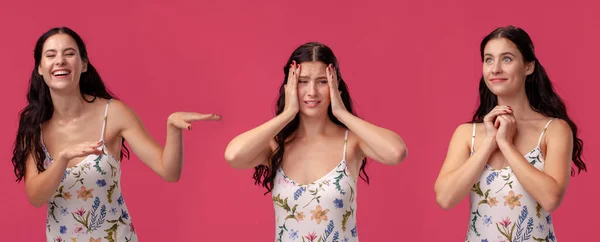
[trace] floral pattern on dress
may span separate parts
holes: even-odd
[[[331,171],[326,175],[312,183],[304,185],[298,184],[284,174],[282,167],[278,169],[272,194],[276,218],[276,242],[283,242],[293,241],[300,242],[358,242],[358,236],[356,225],[356,181],[351,177],[345,160],[345,154],[347,139],[347,131],[344,148],[344,159]]]
[[[509,166],[502,169],[494,169],[487,165],[479,179],[472,187],[470,197],[471,210],[469,227],[466,238],[467,242],[495,242],[499,241],[516,242],[537,241],[556,242],[553,226],[551,222],[551,215],[523,188]],[[544,165],[543,156],[539,145],[524,156],[529,163],[539,170],[543,171]],[[553,120],[550,120],[542,132],[542,136],[548,125]]]
[[[106,152],[106,146],[98,148],[105,152],[101,155],[92,155],[88,156],[75,166],[66,169],[59,186],[54,195],[48,202],[46,226],[46,235],[47,241],[58,242],[56,241],[81,242],[95,241],[102,242],[133,242],[138,241],[129,212],[123,200],[120,185],[121,170],[119,161]],[[46,156],[44,163],[46,169],[52,165],[53,160],[47,150],[42,138],[42,146]],[[106,123],[107,108],[105,112],[104,127]]]

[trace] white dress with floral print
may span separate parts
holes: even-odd
[[[474,185],[470,194],[471,213],[466,241],[471,242],[497,242],[501,241],[512,242],[537,241],[556,242],[551,216],[523,187],[516,178],[510,167],[506,167],[497,171],[487,165],[481,176]],[[545,125],[536,147],[525,155],[526,160],[537,169],[544,171],[544,160],[540,148],[541,139],[553,118]],[[474,123],[471,150],[471,154],[475,153],[473,148],[475,133],[475,125]]]
[[[358,241],[356,222],[356,181],[351,177],[346,163],[346,147],[348,131],[346,131],[344,147],[343,160],[331,172],[309,185],[300,185],[285,175],[282,168],[277,169],[274,187],[272,191],[276,220],[276,241],[281,242],[293,241],[300,242],[354,242]]]
[[[54,195],[48,202],[47,211],[46,236],[48,242],[130,242],[138,241],[133,225],[121,192],[120,179],[121,175],[120,162],[111,155],[106,153],[106,148],[104,145],[98,149],[105,151],[103,155],[89,155],[75,166],[67,168],[59,186]],[[42,143],[46,156],[44,164],[46,168],[52,165],[53,159],[47,151],[42,139]],[[106,105],[101,140],[103,142],[109,100]]]

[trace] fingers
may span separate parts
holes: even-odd
[[[484,117],[484,122],[494,122],[498,116],[505,114],[512,114],[512,111],[508,110],[496,109],[498,110],[493,110]]]
[[[96,149],[104,144],[104,142],[103,141],[99,141],[97,142],[86,142],[82,144],[84,148],[91,148]]]
[[[493,122],[497,116],[504,114],[512,114],[513,112],[511,108],[507,106],[497,106],[484,117],[484,122]]]
[[[337,74],[332,64],[329,64],[327,68],[326,67],[326,72],[328,80],[329,85],[331,89],[338,90],[338,85]]]
[[[494,121],[494,126],[495,128],[499,128],[500,124],[501,124],[501,120],[500,118],[496,118]]]
[[[191,113],[191,116],[189,120],[185,120],[188,121],[205,120],[220,120],[221,118],[221,116],[217,114],[209,114],[195,113]]]
[[[328,84],[330,88],[331,89],[335,88],[333,86],[333,80],[332,71],[330,69],[331,65],[329,65],[326,69],[326,73],[328,81]]]
[[[514,116],[515,115],[510,114],[504,115],[497,116],[503,120],[501,121],[505,124],[509,124],[511,125],[516,123],[516,120]]]
[[[497,129],[500,125],[506,126],[507,125],[514,125],[516,122],[516,120],[512,114],[504,114],[496,117],[496,120],[494,121],[494,125]]]
[[[94,148],[87,152],[88,156],[90,154],[98,155],[102,155],[104,153],[103,150],[95,148]]]
[[[290,87],[290,89],[296,89],[297,84],[300,73],[300,70],[301,66],[294,61],[292,61],[289,72],[287,85],[285,85]]]
[[[80,157],[89,155],[93,154],[98,155],[103,155],[103,150],[99,149],[98,148],[103,145],[103,142],[85,142],[76,147],[78,147],[75,151],[76,154],[73,156],[78,157]]]
[[[186,129],[191,130],[192,128],[191,122],[207,120],[208,121],[217,121],[222,119],[222,116],[217,114],[205,114],[193,112],[179,112],[171,116],[172,117],[170,123],[174,126],[181,129]]]

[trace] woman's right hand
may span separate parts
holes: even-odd
[[[491,138],[495,141],[495,137],[498,130],[499,124],[500,123],[496,122],[496,118],[501,115],[512,114],[512,109],[508,106],[497,106],[485,116],[483,121],[486,129],[487,138]]]
[[[297,86],[300,72],[301,66],[294,61],[292,61],[289,70],[288,79],[286,85],[284,85],[285,93],[285,103],[284,112],[288,112],[294,116],[298,113],[299,109],[297,90]]]
[[[59,157],[67,162],[68,162],[73,159],[79,157],[85,157],[89,155],[101,155],[104,153],[102,149],[97,149],[104,144],[101,140],[100,142],[84,142],[70,147],[65,149],[59,153]]]

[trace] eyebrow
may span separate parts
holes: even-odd
[[[307,76],[300,76],[299,79],[308,79],[311,77]],[[320,76],[322,77],[318,77],[315,79],[327,79],[327,77],[325,76]]]
[[[76,51],[74,48],[70,47],[68,48],[67,48],[63,51],[67,51],[71,50]],[[56,52],[58,52],[54,49],[49,49],[44,52],[45,53],[52,51]]]
[[[504,52],[500,54],[500,56],[507,55],[515,56],[516,55],[510,52]],[[485,53],[484,56],[493,56],[493,55],[489,53]]]

